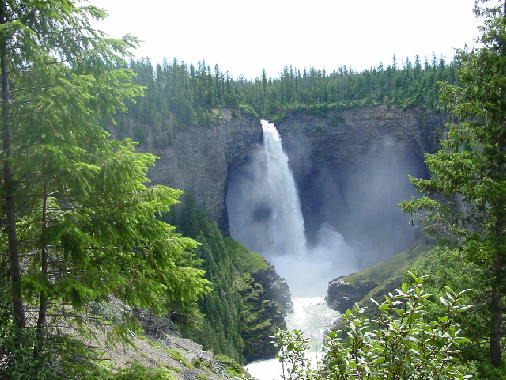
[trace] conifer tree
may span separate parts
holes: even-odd
[[[203,279],[203,271],[195,268],[192,254],[197,242],[177,234],[173,227],[159,220],[160,215],[177,202],[180,192],[163,186],[147,186],[147,170],[155,161],[154,155],[135,153],[135,145],[131,140],[113,141],[102,126],[113,123],[114,113],[126,110],[126,103],[142,94],[142,87],[132,84],[133,72],[125,68],[124,56],[136,40],[128,36],[121,40],[109,39],[90,25],[92,19],[105,17],[104,12],[92,6],[81,6],[74,0],[22,1],[0,1],[0,50],[2,93],[2,196],[0,200],[3,214],[2,262],[8,262],[10,275],[7,287],[10,291],[11,319],[5,325],[12,323],[13,341],[21,345],[20,334],[35,323],[36,327],[33,355],[36,360],[43,353],[48,330],[48,311],[81,319],[84,308],[92,300],[106,300],[112,295],[131,306],[148,308],[160,312],[168,308],[179,309],[192,304],[206,291],[208,282]]]
[[[431,179],[411,179],[416,189],[424,194],[438,194],[452,201],[440,201],[426,197],[412,200],[401,205],[405,211],[412,213],[419,209],[426,213],[422,221],[427,229],[437,232],[457,244],[464,258],[476,264],[483,271],[479,274],[483,282],[482,293],[487,307],[482,310],[488,321],[490,363],[496,367],[501,365],[501,341],[504,337],[504,324],[503,320],[506,291],[506,83],[506,2],[484,1],[485,6],[476,5],[475,12],[484,19],[481,38],[482,47],[471,51],[461,51],[457,57],[460,64],[460,86],[444,85],[442,89],[442,98],[450,111],[458,117],[459,123],[449,124],[448,138],[442,141],[443,149],[434,154],[426,154],[426,162],[431,172]]]

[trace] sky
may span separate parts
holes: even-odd
[[[251,79],[260,76],[263,68],[269,76],[277,76],[286,64],[301,68],[310,66],[331,71],[345,65],[359,71],[382,63],[389,64],[395,54],[399,63],[407,57],[413,58],[416,54],[431,58],[433,54],[451,59],[456,48],[462,48],[465,44],[472,45],[477,33],[477,23],[472,11],[475,0],[249,0],[91,0],[92,3],[108,11],[109,17],[97,26],[114,38],[129,33],[143,40],[142,45],[133,53],[137,57],[149,57],[154,62],[160,62],[164,58],[171,60],[175,57],[188,63],[196,63],[203,60],[212,67],[217,63],[223,71],[228,71],[235,77],[242,75]]]

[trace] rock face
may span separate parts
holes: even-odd
[[[207,126],[190,126],[172,131],[169,144],[160,144],[165,132],[145,126],[144,140],[138,146],[139,151],[152,153],[159,157],[155,166],[150,170],[149,175],[152,183],[165,185],[182,190],[193,197],[199,207],[205,208],[209,216],[218,223],[223,232],[228,233],[228,219],[225,203],[226,189],[229,171],[243,163],[254,146],[262,141],[262,132],[260,121],[252,116],[238,114],[225,109],[217,125]],[[135,136],[134,130],[136,126],[129,120],[122,120],[122,130],[113,131],[114,137],[130,137]]]
[[[342,276],[329,282],[327,293],[325,299],[329,307],[342,313],[346,312],[347,309],[351,309],[355,303],[359,301],[370,291],[378,285],[373,282],[368,282],[360,284],[354,285],[348,283],[344,280],[346,276]]]
[[[270,264],[267,270],[257,272],[253,274],[254,280],[262,285],[266,297],[276,302],[280,306],[281,312],[285,317],[288,312],[294,311],[290,292],[288,285],[284,279],[279,276],[272,264]]]
[[[283,146],[289,157],[291,168],[298,186],[305,220],[306,230],[310,235],[316,233],[321,220],[335,225],[348,241],[354,238],[351,227],[342,222],[355,206],[363,202],[350,198],[350,188],[356,188],[356,182],[365,182],[362,177],[396,171],[405,180],[407,171],[414,175],[424,175],[426,170],[423,161],[423,153],[434,150],[435,132],[446,120],[444,114],[428,113],[422,110],[404,110],[394,107],[376,106],[328,113],[322,117],[303,113],[292,113],[276,124],[283,141]],[[226,192],[230,176],[244,164],[252,151],[262,140],[262,131],[259,119],[228,110],[223,110],[223,115],[215,126],[190,126],[172,131],[167,145],[161,142],[167,140],[166,132],[144,126],[144,140],[139,146],[139,151],[150,152],[160,157],[155,166],[148,174],[153,182],[181,189],[194,198],[198,206],[204,207],[211,218],[217,222],[224,233],[228,233],[228,219],[226,207]],[[131,121],[123,120],[123,130],[114,132],[115,137],[136,136],[135,127]],[[340,203],[345,207],[328,207],[330,198]]]
[[[343,235],[345,241],[354,249],[358,268],[367,267],[407,248],[414,237],[414,231],[408,224],[408,218],[399,211],[397,204],[415,194],[407,174],[417,177],[427,177],[423,154],[434,150],[446,118],[444,114],[432,113],[419,109],[402,110],[396,107],[376,106],[328,113],[324,117],[303,113],[292,113],[276,124],[283,140],[283,147],[289,156],[291,168],[298,186],[306,232],[310,241],[314,242],[323,223],[328,223]]]
[[[404,278],[404,274],[408,267],[432,247],[433,243],[425,238],[420,237],[412,243],[409,248],[368,269],[345,276],[339,277],[329,282],[326,299],[328,306],[342,313],[353,306],[357,302],[361,307],[367,306],[369,312],[376,309],[370,298],[380,301],[390,292],[394,293],[395,289],[401,286]]]

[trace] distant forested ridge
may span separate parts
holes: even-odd
[[[250,80],[240,77],[235,79],[227,72],[222,72],[217,64],[213,69],[204,62],[195,65],[176,60],[153,65],[148,58],[130,62],[130,66],[137,75],[136,82],[146,88],[146,96],[138,99],[136,104],[131,104],[127,115],[145,125],[156,125],[169,130],[187,125],[208,125],[218,122],[220,115],[220,108],[231,108],[273,120],[281,118],[289,111],[302,111],[321,114],[329,110],[339,110],[359,106],[369,106],[381,104],[396,105],[404,108],[419,107],[434,110],[438,109],[438,82],[456,83],[458,66],[454,63],[448,63],[434,56],[430,61],[426,59],[422,62],[417,55],[413,62],[407,58],[401,66],[394,57],[392,63],[386,66],[382,64],[360,72],[343,66],[331,72],[314,68],[305,68],[301,70],[291,66],[285,67],[278,77],[270,78],[264,70],[259,78]]]

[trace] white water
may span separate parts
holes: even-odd
[[[294,311],[287,316],[287,329],[301,329],[306,337],[311,339],[311,349],[307,356],[315,363],[320,357],[324,331],[335,321],[338,313],[328,308],[322,297],[326,292],[328,282],[339,275],[348,274],[356,270],[356,263],[352,252],[341,235],[330,224],[322,224],[317,239],[317,244],[309,247],[305,238],[303,217],[299,198],[287,156],[282,148],[282,141],[274,125],[262,119],[263,137],[263,145],[254,153],[251,161],[245,172],[235,178],[229,186],[227,200],[231,235],[251,250],[263,254],[274,264],[278,273],[286,279],[293,295]],[[277,359],[273,359],[248,364],[247,368],[254,377],[260,380],[281,379],[281,366]]]
[[[231,235],[251,250],[262,254],[275,265],[277,272],[288,281],[293,297],[320,297],[325,294],[328,282],[341,275],[351,273],[357,270],[355,256],[340,234],[330,225],[325,223],[321,225],[317,238],[317,243],[313,246],[308,246],[304,232],[304,221],[296,185],[289,164],[289,160],[282,147],[282,141],[274,125],[262,119],[263,137],[263,144],[253,155],[251,161],[242,174],[233,179],[228,189],[227,200]]]
[[[265,237],[269,243],[267,255],[289,255],[293,259],[304,255],[306,251],[306,242],[304,234],[304,223],[299,198],[294,180],[288,164],[288,157],[283,151],[280,136],[274,125],[266,120],[262,120],[264,148],[266,159],[265,188],[271,208],[271,214],[265,224],[267,234]]]
[[[339,313],[329,308],[328,308],[323,298],[315,297],[311,298],[293,298],[294,311],[288,315],[286,320],[288,329],[299,329],[303,331],[306,338],[310,338],[310,349],[306,356],[311,361],[313,368],[322,357],[322,347],[323,337],[325,333],[332,325]],[[261,380],[276,380],[281,379],[282,369],[280,362],[276,359],[271,359],[251,363],[246,366],[247,371],[256,379]]]

